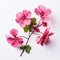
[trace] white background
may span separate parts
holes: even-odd
[[[0,60],[60,60],[60,0],[0,0]],[[32,47],[31,53],[30,54],[24,53],[22,57],[20,57],[20,55],[21,51],[17,49],[12,47],[11,45],[7,43],[5,35],[8,34],[9,34],[10,29],[15,28],[19,30],[21,35],[24,35],[22,29],[21,30],[19,26],[15,21],[17,11],[18,12],[23,11],[21,10],[26,9],[32,11],[34,14],[34,8],[35,8],[39,5],[44,5],[52,10],[52,12],[50,22],[51,31],[55,32],[54,33],[54,34],[51,38],[52,43],[48,46],[43,46],[43,47],[39,45],[36,44],[35,38],[33,39],[34,36],[32,37],[31,38],[30,42],[29,42]]]

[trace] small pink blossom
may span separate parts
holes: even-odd
[[[40,29],[36,26],[35,26],[32,28],[36,31],[34,32],[40,32]]]
[[[16,22],[20,24],[21,27],[25,27],[26,25],[30,25],[31,19],[30,21],[31,13],[32,12],[25,10],[22,11],[24,12],[20,12],[16,14]]]
[[[23,43],[23,39],[19,37],[17,37],[18,33],[18,31],[16,29],[12,29],[10,32],[10,33],[12,36],[13,37],[7,36],[7,42],[11,44],[13,47],[17,47]]]
[[[53,33],[49,33],[49,28],[47,28],[43,34],[42,36],[38,36],[37,39],[37,44],[41,44],[43,47],[43,45],[48,43],[49,42],[49,38],[52,34],[53,36]]]
[[[47,22],[42,22],[43,27],[47,27]]]
[[[53,12],[49,9],[46,9],[46,7],[42,5],[41,5],[39,6],[37,7],[39,8],[35,8],[35,12],[37,16],[38,15],[41,17],[42,21],[50,20],[49,19],[49,15]]]

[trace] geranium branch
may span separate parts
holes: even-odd
[[[29,36],[26,43],[25,42],[25,47],[27,45],[31,36],[34,32],[35,31],[34,29],[31,33],[31,35],[29,31]],[[21,57],[23,55],[24,51],[24,49],[23,49],[20,55]],[[39,27],[43,24],[39,25],[40,23],[40,22],[39,20],[39,24],[38,22],[37,27]]]
[[[33,30],[31,34],[29,36],[25,45],[26,46],[32,34],[33,34],[35,30]],[[22,51],[20,56],[22,56],[22,55],[24,51],[24,48],[23,51]]]

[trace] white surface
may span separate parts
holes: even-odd
[[[60,0],[0,0],[0,60],[60,60]],[[52,14],[50,24],[51,29],[54,33],[54,34],[51,38],[52,42],[50,46],[45,46],[41,47],[41,46],[36,44],[35,40],[31,37],[30,44],[32,47],[31,53],[29,54],[24,53],[22,57],[19,56],[21,52],[17,49],[13,48],[10,44],[7,43],[6,39],[5,34],[8,34],[10,29],[15,28],[19,30],[20,31],[21,31],[23,30],[19,28],[19,26],[15,21],[15,17],[16,13],[23,10],[24,9],[26,9],[32,11],[34,14],[34,8],[38,6],[39,5],[44,5],[49,8],[51,8],[52,12]],[[23,35],[23,33],[21,32],[19,33]]]

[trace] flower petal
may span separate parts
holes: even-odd
[[[36,42],[37,40],[37,44],[41,43],[40,42],[40,38],[42,37],[38,36]]]
[[[18,23],[22,23],[24,21],[19,18],[16,18],[16,22]]]
[[[49,29],[51,28],[46,28],[45,32],[44,33],[44,34],[46,37],[49,33]]]
[[[50,32],[48,36],[50,36],[54,34],[53,31],[51,34]]]
[[[17,38],[17,40],[15,40],[15,42],[11,44],[13,47],[17,47],[23,43],[23,39],[21,38]]]
[[[14,39],[15,38],[7,37],[7,42],[11,44],[15,42]]]
[[[41,17],[41,18],[43,22],[47,22],[49,20],[49,16],[45,15]]]
[[[19,46],[19,42],[17,41],[16,41],[10,45],[14,46],[12,47],[18,47]]]
[[[31,20],[30,19],[26,19],[23,23],[26,25],[30,25]]]
[[[28,11],[27,10],[23,10],[23,15],[27,16]]]
[[[51,14],[53,12],[49,9],[47,9],[46,12],[47,15]]]
[[[39,8],[39,9],[44,12],[46,11],[46,7],[42,5],[41,5],[37,7]]]
[[[26,18],[30,18],[32,13],[29,11],[27,14]]]
[[[18,35],[18,31],[15,29],[11,29],[10,34],[15,37]]]
[[[18,38],[19,44],[22,44],[23,43],[23,39],[22,38]]]
[[[40,12],[38,8],[35,8],[35,11],[36,15],[40,15]]]
[[[20,12],[16,14],[16,17],[21,18],[22,14],[22,12]]]

